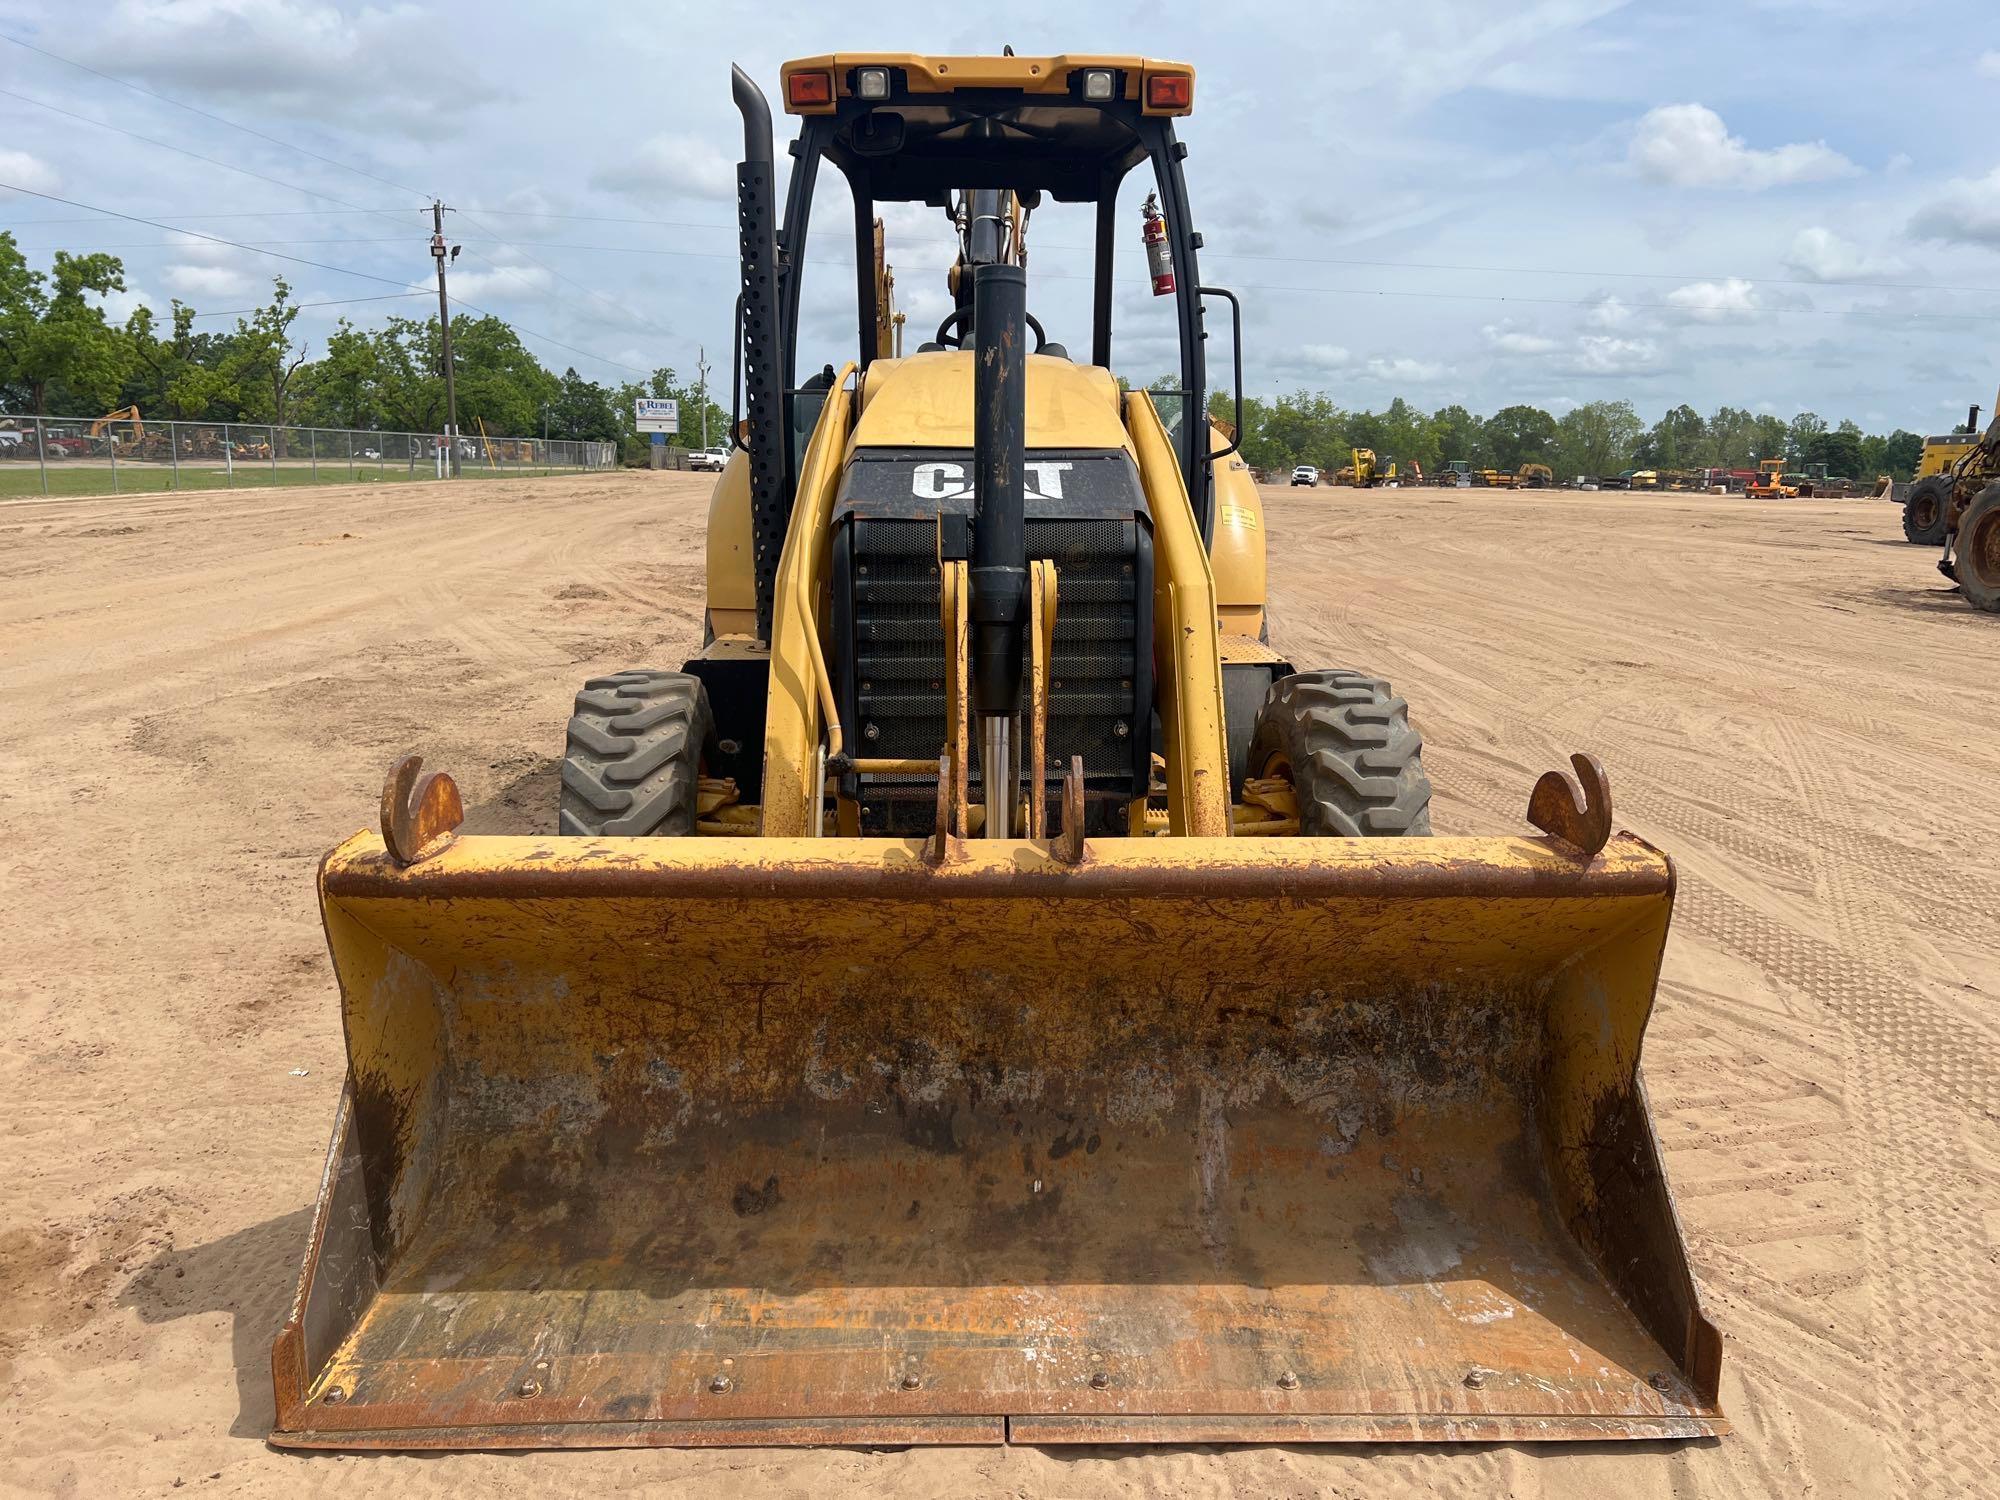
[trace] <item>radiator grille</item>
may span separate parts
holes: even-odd
[[[1134,794],[1135,736],[1150,736],[1150,714],[1137,711],[1139,528],[1134,520],[1029,519],[1025,534],[1030,557],[1056,562],[1059,598],[1052,662],[1048,746],[1052,810],[1059,792],[1060,769],[1076,754],[1083,757],[1091,832],[1122,831],[1125,801]],[[936,759],[944,743],[944,644],[940,618],[934,522],[857,519],[851,554],[858,756]],[[935,822],[935,776],[862,778],[860,802],[864,834],[924,835]],[[975,803],[981,798],[976,750],[971,773]]]

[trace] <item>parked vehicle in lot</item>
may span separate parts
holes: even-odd
[[[1319,471],[1312,465],[1299,465],[1293,470],[1290,482],[1293,486],[1305,485],[1310,486],[1317,486],[1320,480]]]
[[[689,452],[687,465],[690,470],[712,472],[721,472],[727,464],[730,451],[725,445],[703,449],[694,449]]]

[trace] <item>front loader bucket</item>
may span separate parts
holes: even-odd
[[[324,862],[321,901],[342,994],[350,1067],[297,1300],[274,1350],[278,1445],[340,1448],[1681,1438],[1719,1434],[1717,1333],[1700,1312],[1636,1068],[1671,908],[1670,864],[1628,835],[1589,858],[1558,839],[1134,839],[1093,841],[1077,866],[1030,842],[973,841],[932,865],[917,841],[465,838],[405,869],[373,834],[355,836]]]

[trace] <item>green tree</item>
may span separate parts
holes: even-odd
[[[1802,412],[1794,418],[1787,428],[1783,445],[1783,456],[1791,463],[1807,462],[1807,455],[1818,438],[1827,431],[1827,423],[1813,412]],[[1778,449],[1773,449],[1763,453],[1764,458],[1778,456]]]
[[[1870,436],[1863,439],[1861,461],[1854,477],[1870,477],[1885,472],[1898,481],[1910,479],[1921,457],[1923,438],[1900,428],[1885,437]]]
[[[1863,465],[1862,445],[1863,435],[1857,424],[1847,419],[1833,429],[1820,433],[1808,443],[1803,460],[1810,465],[1824,465],[1827,475],[1853,478],[1861,472]]]
[[[327,339],[325,356],[303,370],[299,395],[301,409],[315,425],[351,428],[373,428],[383,424],[380,404],[381,360],[376,335],[357,330],[344,317]]]
[[[125,289],[122,262],[103,252],[76,256],[57,250],[48,276],[29,270],[10,233],[0,233],[0,379],[20,389],[39,416],[48,414],[52,392],[101,411],[116,400],[132,360],[130,341],[106,320],[101,308],[88,298]]]
[[[460,428],[477,433],[481,424],[491,436],[539,434],[542,412],[558,398],[560,382],[529,353],[512,327],[497,317],[485,316],[470,319],[460,316],[453,318],[454,359],[457,365],[457,392]]]
[[[1790,430],[1788,424],[1773,415],[1759,415],[1754,420],[1749,454],[1745,458],[1752,460],[1745,467],[1754,466],[1754,461],[1784,456]]]
[[[300,310],[290,302],[291,289],[283,277],[275,277],[272,302],[258,308],[248,320],[239,319],[222,372],[236,383],[243,414],[253,420],[282,426],[292,418],[291,403],[298,372],[307,360],[308,346],[294,343],[290,329]],[[274,434],[275,451],[282,457],[286,450],[286,434]]]
[[[1746,410],[1723,405],[1707,420],[1698,466],[1728,469],[1747,469],[1753,466],[1749,457],[1755,445],[1756,418]]]
[[[1629,401],[1593,401],[1573,408],[1558,421],[1553,466],[1561,478],[1580,476],[1600,478],[1616,475],[1627,467],[1646,430]]]
[[[617,414],[613,407],[611,395],[604,387],[581,377],[573,366],[565,370],[551,406],[551,428],[553,435],[573,440],[601,441],[616,440],[621,436]]]
[[[1557,433],[1557,421],[1546,411],[1528,405],[1514,405],[1503,408],[1486,421],[1484,428],[1487,444],[1495,464],[1506,472],[1516,470],[1522,463],[1534,461],[1546,462]]]
[[[175,299],[171,304],[171,328],[162,332],[151,308],[141,305],[128,319],[124,330],[134,360],[118,402],[122,405],[139,405],[148,416],[175,419],[200,419],[216,415],[231,416],[243,406],[235,380],[221,369],[230,348],[226,338],[193,331],[194,310]]]
[[[1461,405],[1450,405],[1438,410],[1430,418],[1431,442],[1440,470],[1445,463],[1463,460],[1475,467],[1484,467],[1491,456],[1487,448],[1485,426],[1482,420]]]
[[[1706,426],[1699,414],[1689,405],[1681,404],[1669,410],[1647,434],[1647,461],[1651,466],[1673,469],[1684,469],[1701,465],[1705,457]]]

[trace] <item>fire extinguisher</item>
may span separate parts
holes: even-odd
[[[1156,193],[1149,193],[1142,206],[1143,234],[1154,296],[1173,295],[1176,285],[1171,249],[1167,241],[1166,223],[1158,205]]]

